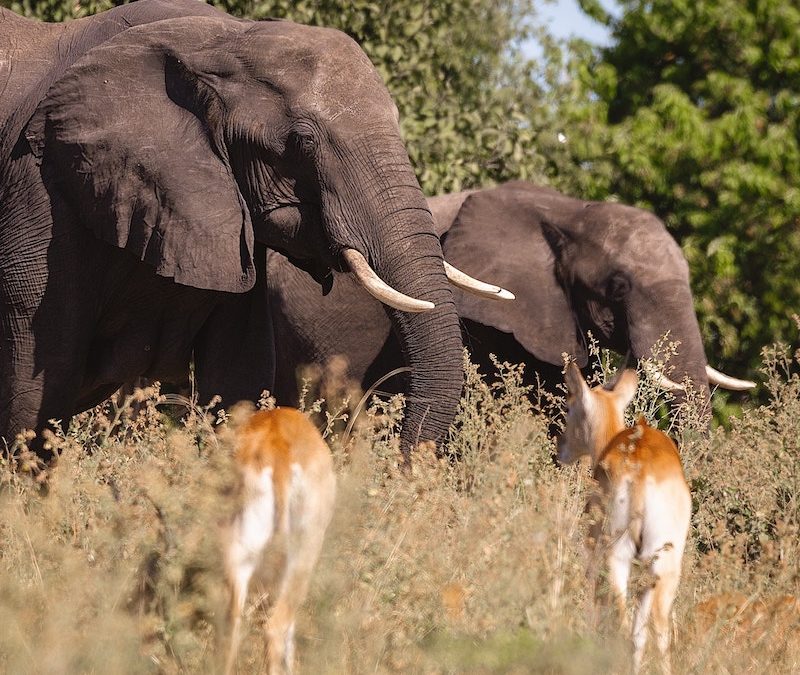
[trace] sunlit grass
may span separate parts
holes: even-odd
[[[346,448],[340,437],[347,406],[309,403],[306,407],[326,429],[340,475],[337,509],[297,633],[301,673],[415,672],[434,673],[626,672],[627,643],[608,620],[595,627],[584,581],[584,495],[590,481],[584,467],[556,468],[547,428],[560,403],[552,396],[529,396],[522,386],[519,368],[502,364],[492,384],[467,365],[467,386],[445,459],[422,447],[410,475],[398,468],[397,436],[402,408],[400,398],[375,402],[359,418]],[[189,415],[164,417],[157,390],[146,390],[119,407],[107,405],[77,418],[67,431],[49,439],[61,454],[57,464],[39,479],[27,453],[2,464],[0,500],[0,662],[5,672],[209,672],[216,654],[215,637],[222,599],[217,530],[235,508],[230,495],[234,480],[226,443],[213,429],[217,421],[193,406]],[[688,405],[672,432],[680,441],[694,501],[693,526],[676,607],[676,636],[673,661],[677,672],[796,672],[800,666],[797,617],[767,626],[737,628],[736,616],[701,623],[693,608],[717,594],[738,592],[759,601],[800,592],[800,381],[779,349],[766,354],[765,373],[772,402],[732,420],[731,429],[703,432],[703,420]],[[254,587],[247,615],[250,631],[240,662],[241,672],[256,672],[264,662],[260,632],[266,587]],[[657,415],[659,394],[645,377],[633,414]],[[598,378],[614,366],[598,357]],[[328,401],[338,401],[335,385],[328,383]]]

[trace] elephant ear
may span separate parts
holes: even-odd
[[[168,20],[129,29],[92,49],[72,65],[52,87],[30,121],[25,136],[42,164],[42,174],[49,188],[58,190],[73,210],[77,220],[94,231],[100,240],[127,250],[155,268],[158,274],[190,287],[242,293],[253,286],[256,276],[253,261],[254,236],[249,212],[234,178],[223,147],[206,123],[208,102],[213,99],[213,77],[188,65],[205,53],[204,48],[236,30],[219,19],[193,17]],[[193,53],[187,58],[173,49],[172,44],[191,45]]]
[[[460,316],[513,335],[520,345],[540,360],[556,365],[562,365],[562,352],[571,355],[581,367],[585,366],[588,355],[565,293],[556,278],[554,255],[543,237],[539,215],[529,193],[504,187],[474,193],[465,200],[450,229],[443,239],[443,250],[446,259],[460,269],[478,278],[487,279],[513,292],[517,299],[512,302],[501,302],[484,299],[455,289],[456,305]]]

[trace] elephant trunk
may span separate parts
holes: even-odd
[[[666,365],[666,375],[671,380],[680,384],[687,377],[696,391],[708,401],[710,394],[706,369],[707,363],[688,282],[667,281],[632,290],[627,309],[630,342],[633,356],[637,358],[646,358],[652,356],[652,349],[667,333],[667,342],[679,342],[675,355],[670,357]],[[683,401],[683,394],[676,393],[675,403]],[[658,321],[653,321],[652,317],[658,317]]]
[[[430,440],[439,441],[443,439],[455,415],[462,388],[463,375],[461,334],[452,294],[441,266],[441,254],[437,239],[430,241],[421,241],[414,247],[424,255],[423,264],[399,268],[390,264],[387,268],[378,262],[378,267],[393,286],[416,297],[422,297],[435,303],[435,309],[428,312],[414,314],[386,308],[401,347],[406,364],[412,369],[407,395],[405,416],[401,437],[401,448],[405,457],[418,442]]]
[[[401,448],[406,460],[417,443],[430,440],[442,441],[454,417],[461,394],[463,378],[461,333],[450,285],[446,276],[440,242],[435,233],[433,219],[400,139],[395,135],[387,152],[387,138],[372,138],[368,144],[357,143],[348,165],[359,169],[360,175],[351,177],[347,184],[360,187],[361,194],[351,192],[346,198],[336,200],[352,230],[337,239],[342,248],[353,248],[363,255],[381,280],[402,294],[435,304],[433,309],[416,313],[385,307],[399,341],[406,364],[411,368],[410,383],[407,391],[405,416],[401,437]],[[383,148],[384,155],[377,155],[375,148]]]

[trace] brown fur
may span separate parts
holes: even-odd
[[[276,473],[287,474],[290,462],[299,463],[304,469],[317,458],[324,443],[317,429],[304,414],[293,408],[277,408],[273,410],[255,412],[238,432],[236,460],[239,465],[260,470],[271,465]],[[323,453],[327,453],[327,445]]]
[[[640,418],[634,426],[623,430],[616,434],[601,453],[596,471],[596,478],[601,471],[607,475],[613,483],[632,475],[638,484],[650,477],[659,482],[683,473],[679,452],[674,442],[662,432],[649,426],[644,418]]]
[[[631,428],[624,428],[624,410],[635,395],[638,378],[633,370],[623,372],[610,388],[588,387],[575,364],[569,364],[565,374],[569,392],[567,421],[564,434],[559,440],[559,459],[563,462],[574,462],[581,456],[589,455],[599,489],[590,496],[587,510],[596,512],[587,543],[592,556],[587,577],[593,586],[597,573],[596,557],[601,554],[608,570],[610,588],[623,626],[628,627],[627,614],[628,580],[632,563],[637,560],[645,564],[654,579],[653,585],[637,592],[635,620],[632,626],[633,669],[636,673],[641,667],[647,640],[647,624],[651,621],[656,637],[662,672],[670,673],[669,642],[669,619],[680,576],[682,555],[687,535],[691,510],[691,498],[684,476],[677,447],[667,436],[641,419]]]
[[[631,510],[633,514],[641,514],[644,510],[644,489],[648,479],[660,482],[683,475],[678,448],[671,439],[660,431],[649,426],[642,416],[634,427],[624,429],[615,435],[602,451],[593,472],[593,476],[607,498],[611,491],[611,487],[627,479],[631,480]],[[629,526],[636,543],[640,545],[641,535],[641,518],[634,515]]]
[[[324,534],[332,513],[335,488],[333,461],[327,446],[316,428],[301,412],[290,408],[250,413],[234,432],[235,460],[242,475],[243,501],[241,509],[231,525],[226,558],[226,569],[230,594],[229,614],[230,634],[225,673],[233,673],[240,637],[240,624],[250,578],[277,535],[285,549],[285,558],[276,581],[276,595],[265,630],[270,673],[291,672],[293,658],[295,616],[307,593],[309,581],[319,554]]]
[[[600,388],[595,388],[593,391],[595,404],[597,405],[597,412],[594,418],[595,444],[595,451],[593,455],[593,463],[597,464],[602,453],[608,450],[608,446],[616,436],[624,432],[624,424],[617,409],[613,392]]]
[[[235,461],[243,471],[252,470],[259,472],[269,467],[273,472],[273,484],[275,489],[276,507],[276,518],[279,522],[286,513],[286,496],[291,475],[291,464],[298,464],[305,472],[314,463],[319,462],[321,457],[329,459],[329,452],[318,431],[305,415],[293,408],[277,408],[273,410],[255,412],[237,433]]]

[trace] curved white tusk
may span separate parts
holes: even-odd
[[[444,260],[444,267],[448,280],[454,285],[476,295],[493,299],[510,300],[515,300],[514,294],[507,290],[495,285],[490,284],[476,279],[459,270],[448,262]]]
[[[413,298],[394,289],[383,281],[370,266],[362,254],[355,250],[347,248],[343,250],[342,255],[356,278],[371,295],[383,303],[401,311],[414,312],[421,312],[433,309],[435,305],[430,302]]]
[[[656,383],[659,387],[667,391],[684,391],[684,386],[673,381],[668,378],[659,370],[653,366],[645,364],[644,369],[648,374]]]
[[[754,388],[758,385],[754,381],[741,380],[727,375],[706,364],[706,372],[710,383],[725,389],[736,391],[742,391]]]

